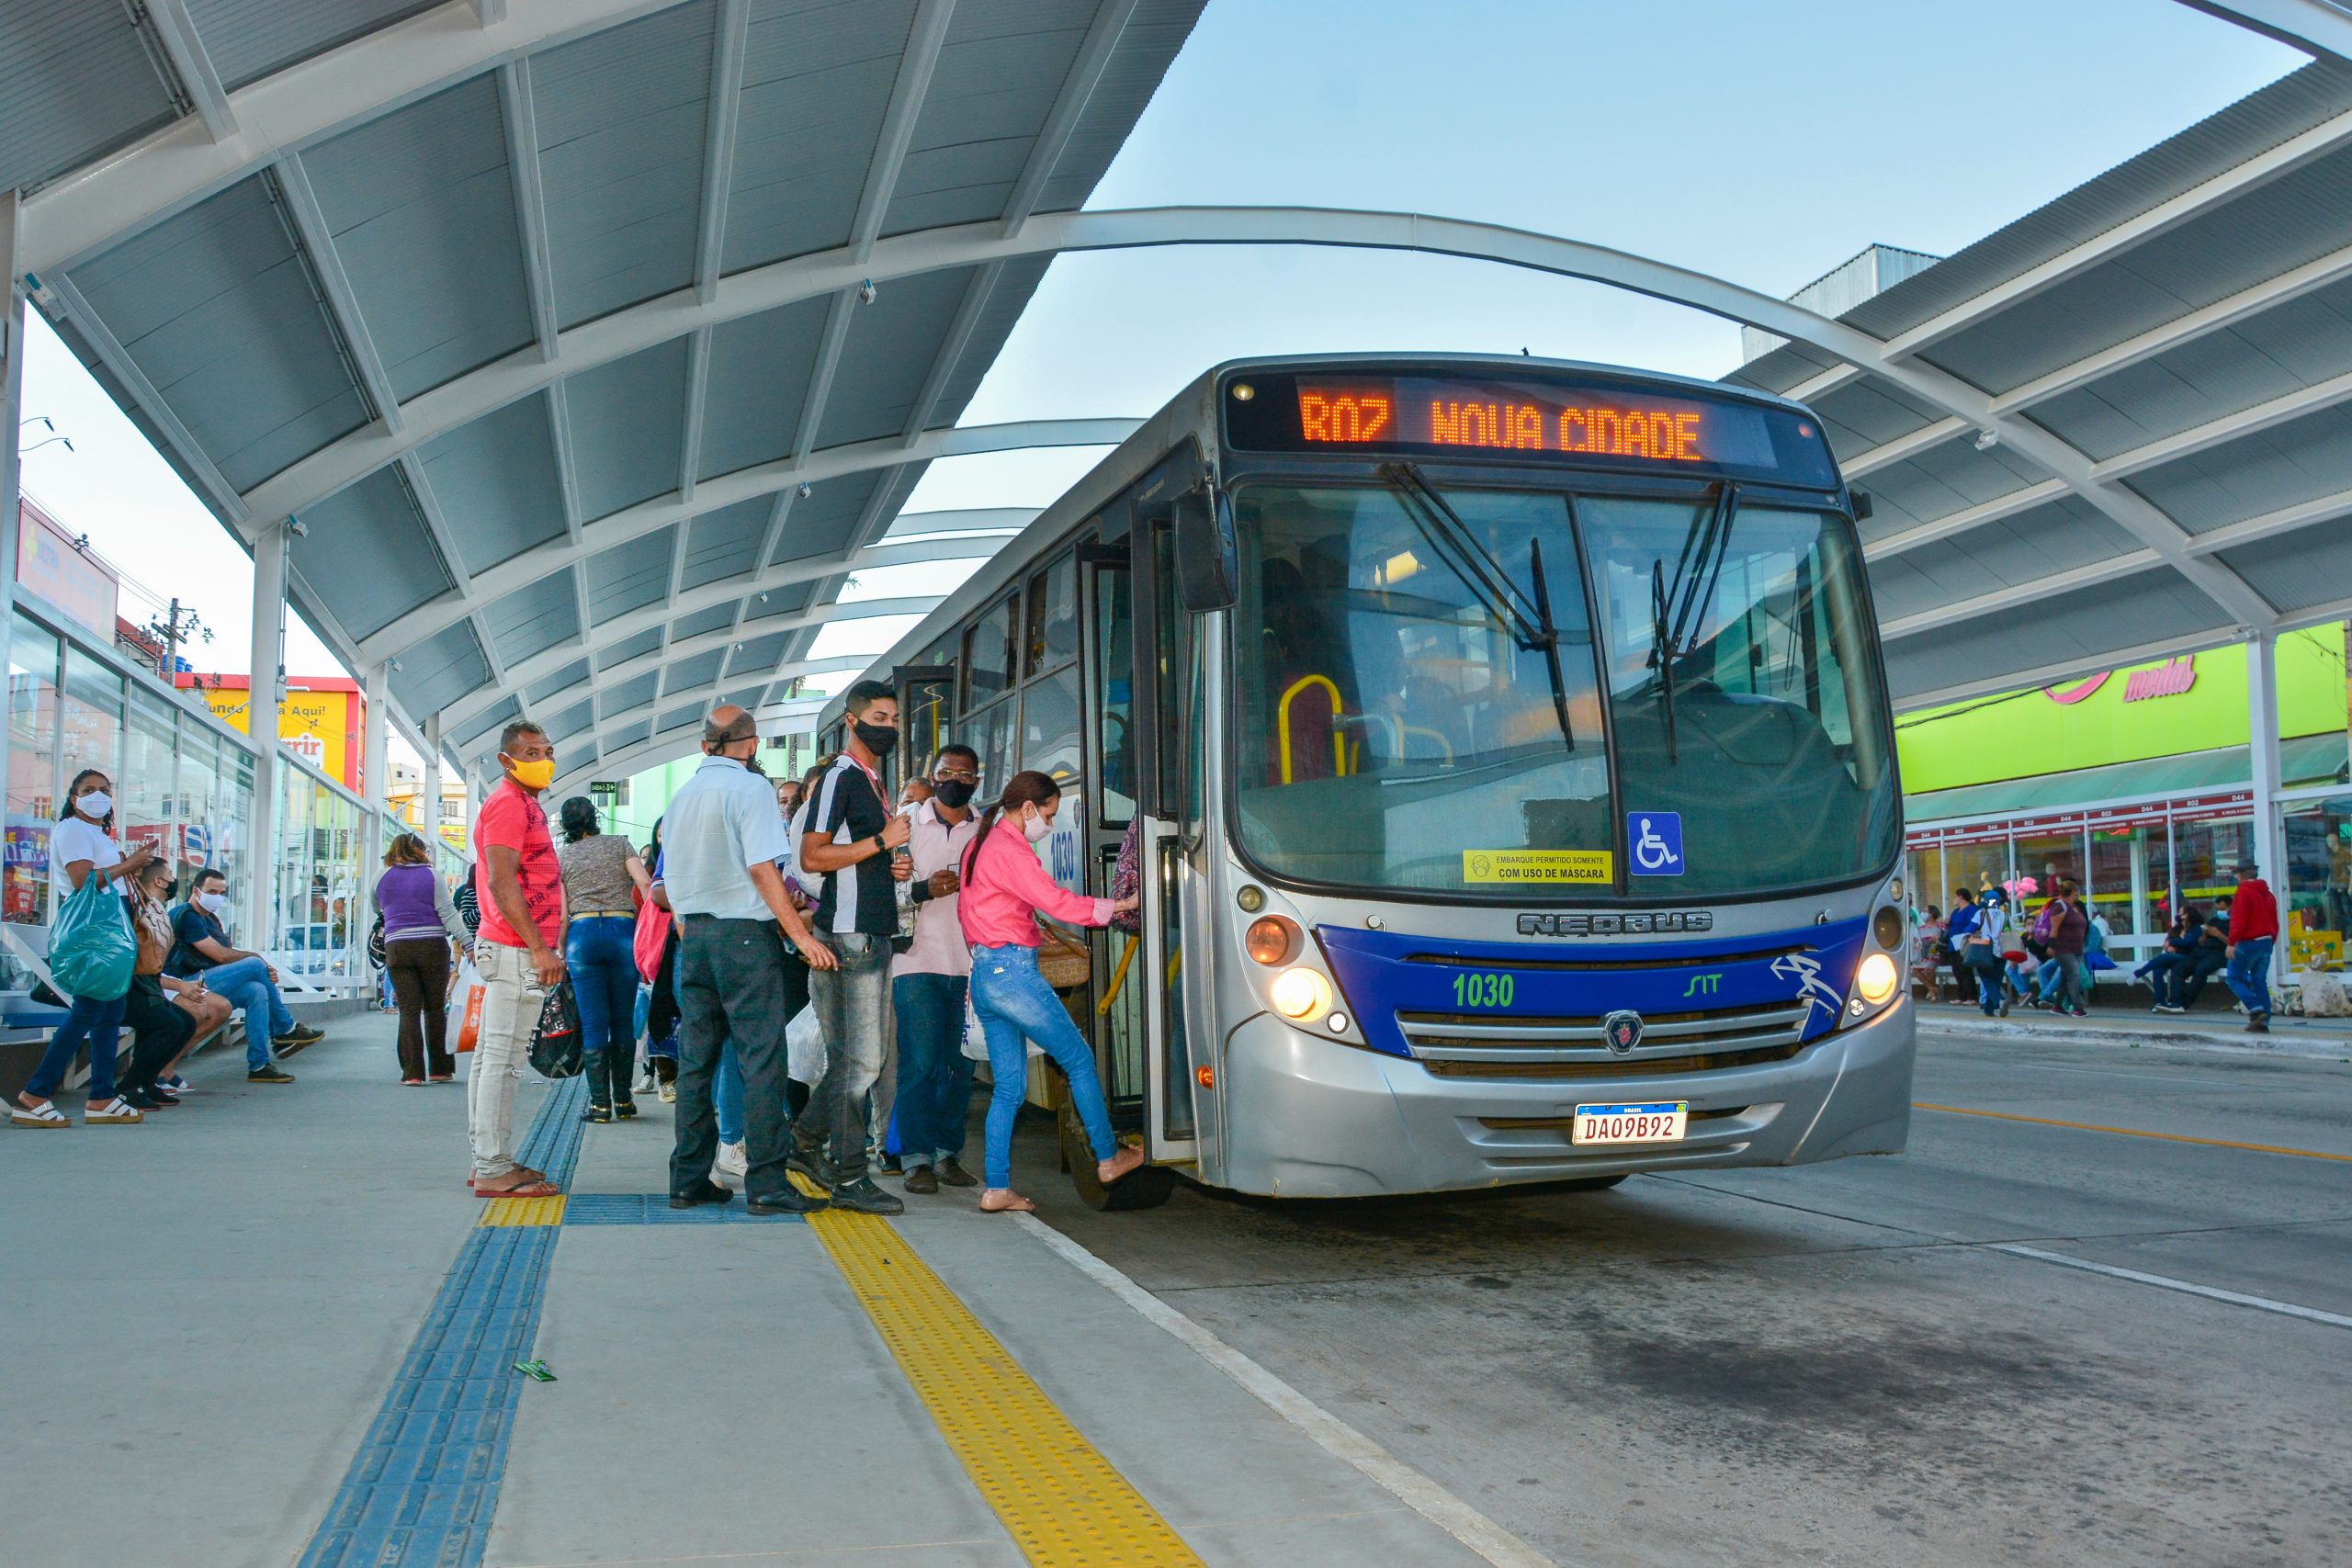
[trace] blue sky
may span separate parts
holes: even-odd
[[[2166,0],[1689,0],[1670,7],[1539,0],[1402,4],[1383,0],[1211,0],[1197,29],[1090,205],[1265,204],[1404,209],[1546,231],[1642,253],[1784,296],[1874,241],[1947,254],[2295,67],[2301,55]],[[965,421],[1149,413],[1210,363],[1248,353],[1414,348],[1518,351],[1716,376],[1738,363],[1738,329],[1701,313],[1587,285],[1476,263],[1305,248],[1202,248],[1076,255],[1056,262]],[[43,328],[36,327],[28,361],[25,412],[51,415],[74,441],[26,457],[26,488],[157,592],[192,599],[220,635],[211,661],[232,671],[246,665],[247,559]],[[912,506],[1046,504],[1100,455],[1068,452],[956,459],[933,466]],[[915,567],[865,573],[852,597],[944,591],[961,576],[952,568]],[[823,652],[880,650],[905,621],[827,628]],[[300,673],[334,668],[322,646],[298,629],[288,666]]]

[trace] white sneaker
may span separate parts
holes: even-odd
[[[746,1173],[748,1166],[746,1145],[742,1143],[722,1144],[719,1146],[711,1179],[724,1185],[738,1185]]]

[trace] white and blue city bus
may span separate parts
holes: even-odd
[[[1543,1181],[1603,1188],[1640,1171],[1802,1163],[1905,1146],[1914,1057],[1892,724],[1851,496],[1813,414],[1784,399],[1678,378],[1525,357],[1350,355],[1230,362],[1193,383],[876,662],[902,694],[905,766],[920,768],[951,738],[980,751],[983,802],[1020,768],[1052,773],[1070,795],[1042,853],[1065,886],[1102,893],[1131,821],[1137,823],[1144,896],[1140,933],[1095,933],[1091,981],[1067,998],[1093,1035],[1116,1117],[1154,1165],[1105,1193],[1088,1157],[1067,1162],[1091,1201],[1126,1207],[1164,1200],[1174,1170],[1211,1186],[1284,1198],[1384,1194]]]

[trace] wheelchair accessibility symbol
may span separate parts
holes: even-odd
[[[1628,837],[1631,846],[1634,875],[1679,875],[1684,870],[1682,836],[1679,813],[1636,812],[1628,814]]]

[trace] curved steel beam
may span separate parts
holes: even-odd
[[[594,642],[571,641],[534,655],[508,669],[504,681],[471,694],[447,710],[446,722],[461,725],[474,716],[585,659],[599,657],[646,631],[696,613],[777,589],[863,570],[933,561],[987,558],[1002,541],[997,538],[952,537],[873,546],[847,562],[835,557],[782,563],[767,574],[725,579],[602,622],[591,630]],[[722,628],[741,642],[769,634],[757,621]],[[659,652],[675,659],[687,645],[712,646],[696,637],[673,643]]]
[[[601,721],[592,733],[600,739],[605,734],[628,728],[684,703],[692,703],[706,710],[729,692],[740,690],[748,683],[743,677],[724,678],[675,694],[671,693]],[[757,713],[774,705],[763,701],[749,705]],[[872,662],[869,658],[855,660],[857,667]]]
[[[2188,6],[2319,56],[2352,61],[2352,15],[2324,0],[2180,0]]]
[[[690,754],[698,745],[701,719],[655,733],[616,752],[602,756],[588,767],[560,776],[550,789],[568,790],[592,777],[626,777],[644,768]]]
[[[61,268],[97,246],[162,218],[357,119],[389,111],[451,83],[491,70],[509,58],[684,4],[686,0],[509,0],[503,20],[486,25],[469,0],[448,2],[228,94],[220,109],[229,133],[216,138],[204,118],[184,117],[136,144],[62,177],[25,200],[27,225],[18,270],[43,273]]]
[[[1710,275],[1602,246],[1507,227],[1407,213],[1294,208],[1166,208],[1038,215],[1008,235],[988,222],[919,231],[878,242],[862,267],[836,251],[746,272],[721,282],[717,301],[705,305],[689,289],[602,319],[562,335],[550,363],[523,352],[457,380],[406,405],[408,427],[399,434],[373,429],[343,438],[244,496],[251,514],[266,521],[351,483],[418,441],[572,373],[703,327],[837,289],[858,276],[884,279],[947,268],[1077,251],[1191,244],[1303,244],[1416,252],[1482,260],[1597,281],[1707,311],[1803,343],[1899,386],[1945,413],[1997,434],[2014,449],[2052,473],[2247,626],[2268,626],[2277,613],[2233,572],[2188,550],[2189,535],[2152,503],[2094,475],[2089,457],[2028,420],[1997,412],[1991,395],[1922,361],[1900,359],[1886,342],[1846,323]]]
[[[576,541],[568,536],[551,539],[471,577],[469,592],[431,600],[361,640],[358,650],[368,663],[390,657],[475,614],[498,598],[622,543],[737,502],[845,476],[950,457],[1049,446],[1115,446],[1139,426],[1134,420],[1057,420],[928,430],[910,442],[895,436],[819,450],[805,462],[781,461],[740,470],[698,485],[692,502],[681,501],[674,492],[582,525]],[[831,570],[854,570],[836,563]]]

